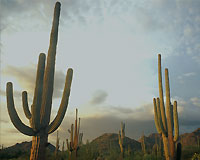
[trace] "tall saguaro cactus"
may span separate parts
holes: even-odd
[[[120,130],[118,135],[119,143],[121,152],[121,156],[123,159],[124,155],[124,146],[123,141],[125,137],[125,123],[121,122],[121,132]]]
[[[67,138],[66,141],[69,155],[69,159],[71,160],[71,159],[73,160],[77,158],[77,153],[80,146],[82,142],[83,133],[79,133],[80,131],[80,117],[78,122],[78,109],[76,109],[76,115],[75,124],[75,128],[72,123],[71,128],[71,130],[68,130],[70,134],[70,143]]]
[[[61,6],[60,2],[56,2],[54,12],[53,23],[50,38],[50,43],[48,51],[47,62],[45,68],[45,61],[46,57],[44,53],[41,53],[39,56],[36,79],[36,83],[33,101],[33,103],[31,106],[31,112],[28,105],[27,91],[22,92],[23,109],[26,116],[30,122],[30,127],[24,124],[19,117],[16,111],[14,103],[13,94],[13,87],[11,82],[8,82],[6,90],[7,98],[7,106],[9,115],[11,120],[13,124],[18,130],[24,134],[29,136],[33,136],[32,141],[32,146],[31,151],[30,160],[45,160],[45,149],[48,143],[48,134],[52,133],[58,128],[62,121],[64,117],[68,104],[73,73],[72,68],[68,69],[62,98],[59,110],[54,120],[50,124],[50,116],[52,105],[52,100],[54,79],[55,65],[56,54],[56,50],[58,35],[58,31],[60,12],[60,6]]]
[[[161,63],[161,56],[159,53],[158,58],[158,71],[159,91],[159,98],[155,99],[156,98],[153,99],[154,109],[154,113],[155,123],[158,133],[162,134],[163,143],[164,145],[164,149],[166,160],[174,160],[175,158],[175,141],[176,143],[179,137],[179,125],[178,120],[177,103],[175,100],[173,106],[170,101],[170,94],[169,79],[168,70],[166,67],[165,72],[165,80],[166,100],[166,105],[165,103],[166,109],[166,115],[165,112],[164,102],[163,93],[162,82]],[[173,134],[174,132],[174,136]]]

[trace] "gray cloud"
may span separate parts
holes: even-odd
[[[91,104],[97,105],[102,103],[105,102],[108,95],[105,91],[101,90],[96,91],[93,95],[92,99],[90,101]]]
[[[132,114],[133,113],[133,109],[124,107],[118,107],[110,106],[109,109],[113,110],[115,112],[119,112],[125,114]]]
[[[190,99],[193,105],[200,107],[200,98],[197,97],[193,97]]]

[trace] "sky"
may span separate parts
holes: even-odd
[[[121,121],[125,122],[126,126],[126,136],[138,140],[143,132],[147,136],[151,133],[156,132],[154,121],[153,106],[152,99],[158,96],[157,54],[162,54],[162,70],[167,67],[169,70],[171,97],[172,102],[178,100],[179,124],[181,133],[190,132],[200,127],[200,85],[199,85],[200,75],[200,0],[92,0],[61,0],[61,11],[56,60],[56,68],[52,109],[51,120],[56,116],[62,96],[66,72],[68,68],[73,68],[74,72],[69,103],[66,115],[60,127],[58,128],[61,142],[70,137],[68,131],[75,118],[75,108],[78,108],[81,121],[81,129],[84,141],[89,139],[90,141],[104,133],[118,133]],[[31,106],[35,82],[36,69],[39,53],[47,53],[49,45],[49,40],[54,6],[56,1],[52,0],[36,0],[32,1],[22,0],[0,0],[0,96],[0,145],[9,146],[24,141],[30,141],[31,137],[26,136],[19,132],[12,124],[8,115],[7,110],[5,91],[6,83],[10,81],[13,82],[15,104],[19,115],[23,122],[28,125],[29,123],[22,110],[22,102],[21,92],[25,90],[28,92],[29,102]],[[49,141],[54,145],[56,140],[56,132],[49,136]]]

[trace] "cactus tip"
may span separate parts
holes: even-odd
[[[62,6],[60,5],[62,4],[58,1],[57,1],[55,6],[58,7]]]
[[[8,88],[12,88],[12,82],[7,82],[7,86]]]

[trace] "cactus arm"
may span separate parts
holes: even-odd
[[[77,140],[78,140],[77,129],[77,115],[78,111],[76,107],[76,117],[75,121],[74,134],[74,146],[76,147],[78,143]]]
[[[58,31],[60,12],[60,6],[61,6],[60,2],[56,2],[55,8],[54,11],[54,15],[52,28],[50,38],[50,45],[48,51],[47,62],[44,75],[44,82],[42,98],[42,105],[40,113],[41,113],[40,122],[44,128],[48,123],[49,125],[51,109],[52,104],[53,88],[54,80],[55,64],[56,50],[58,35]]]
[[[119,142],[120,148],[122,144],[121,136],[121,133],[120,130],[118,136]]]
[[[161,56],[162,55],[158,54],[158,78],[159,86],[159,90],[160,104],[162,119],[164,130],[167,130],[167,122],[165,114],[164,101],[163,94],[162,79],[161,64]]]
[[[70,146],[67,138],[66,141],[68,151],[70,151]]]
[[[157,130],[159,134],[162,133],[159,122],[157,109],[156,100],[157,99],[153,98],[154,110],[154,115],[155,125]]]
[[[71,132],[70,139],[71,147],[74,148],[73,135],[73,127],[74,129],[73,124],[71,124]]]
[[[65,113],[67,109],[68,103],[70,92],[71,85],[73,73],[73,70],[72,69],[68,69],[68,70],[65,83],[65,87],[64,89],[62,98],[60,106],[57,114],[55,118],[50,124],[47,129],[48,129],[48,134],[49,134],[55,131],[60,125],[64,117]]]
[[[80,132],[80,119],[79,117],[78,128],[77,134],[79,137],[81,133]]]
[[[7,101],[7,107],[10,118],[14,126],[22,133],[26,135],[31,136],[35,135],[35,134],[32,128],[29,127],[24,124],[20,119],[17,113],[14,105],[13,92],[13,87],[11,82],[8,82],[7,85],[6,89]]]
[[[165,80],[166,96],[166,113],[167,117],[168,131],[168,136],[172,136],[173,138],[173,128],[172,113],[170,99],[170,93],[169,78],[168,70],[166,67],[165,72]]]
[[[178,139],[179,135],[179,127],[178,118],[177,105],[177,101],[174,101],[173,110],[174,124],[174,141],[175,143]]]
[[[44,53],[40,53],[38,63],[36,79],[36,83],[35,88],[33,102],[31,110],[32,110],[32,126],[34,130],[38,130],[40,127],[40,112],[42,100],[42,94],[43,82],[45,66],[45,61],[46,57]]]
[[[165,79],[166,95],[166,113],[167,117],[168,131],[168,137],[169,145],[170,157],[174,158],[175,154],[175,146],[173,138],[173,121],[172,116],[173,116],[171,108],[170,98],[170,94],[169,79],[168,69],[166,67],[165,72]]]
[[[31,119],[32,116],[30,112],[28,104],[28,99],[27,101],[28,97],[27,99],[27,93],[28,92],[24,91],[22,93],[22,100],[23,108],[25,115],[28,119]]]
[[[162,119],[161,117],[162,115],[161,116],[160,102],[159,98],[157,98],[156,101],[157,108],[158,118],[158,122],[162,133],[167,137],[168,133],[167,134],[167,130],[164,130]],[[164,114],[164,116],[165,116],[165,115]]]
[[[80,146],[82,143],[83,133],[80,133],[79,136],[79,142],[78,142]]]
[[[121,122],[121,127],[122,139],[125,137],[125,123]]]

